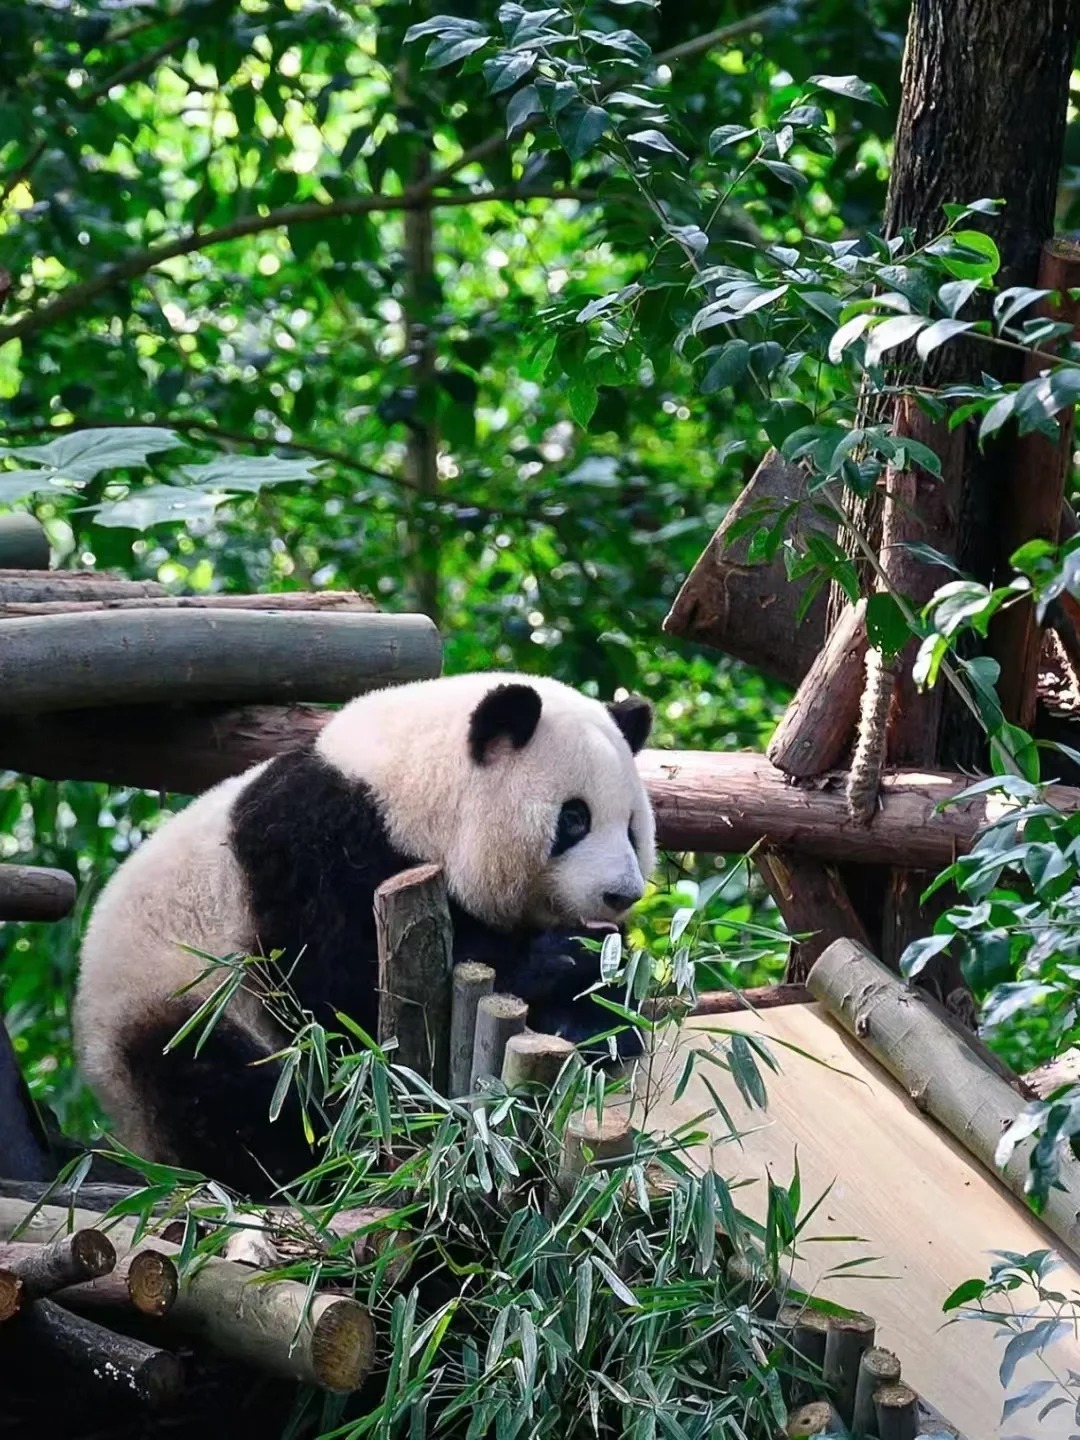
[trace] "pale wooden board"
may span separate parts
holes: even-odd
[[[1001,1421],[1004,1392],[997,1375],[1005,1343],[994,1324],[974,1321],[946,1325],[941,1302],[965,1279],[987,1276],[993,1249],[1021,1252],[1060,1247],[1019,1204],[936,1124],[921,1114],[881,1068],[814,1005],[791,1005],[757,1013],[693,1019],[655,1056],[649,1094],[671,1097],[688,1049],[707,1047],[713,1034],[737,1029],[760,1034],[781,1066],[779,1075],[765,1069],[768,1113],[748,1109],[728,1073],[700,1060],[681,1100],[660,1099],[649,1104],[646,1128],[665,1132],[706,1112],[714,1169],[731,1183],[744,1182],[734,1195],[739,1209],[759,1220],[764,1219],[766,1172],[786,1186],[792,1178],[797,1145],[804,1210],[831,1185],[832,1190],[811,1221],[806,1236],[858,1236],[865,1242],[801,1243],[793,1279],[818,1295],[875,1315],[878,1342],[899,1354],[906,1379],[970,1440],[1037,1435],[1039,1440],[1064,1440],[1076,1433],[1071,1406],[1062,1406],[1038,1423],[1039,1405]],[[1056,1368],[1080,1370],[1080,1347],[1071,1336],[1049,1353]],[[700,1077],[707,1076],[745,1138],[736,1145]],[[1072,1262],[1054,1272],[1054,1289],[1080,1293],[1080,1269]],[[1036,1358],[1020,1363],[1009,1393],[1048,1373]],[[845,1275],[828,1277],[828,1271],[857,1256],[872,1261]],[[708,1166],[711,1148],[705,1144],[693,1151],[695,1162]],[[797,1046],[834,1070],[785,1049],[780,1042]]]

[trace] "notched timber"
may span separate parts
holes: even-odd
[[[826,595],[821,589],[800,621],[798,611],[810,581],[789,581],[780,547],[770,561],[754,563],[748,554],[755,529],[772,527],[784,506],[797,506],[782,527],[786,538],[808,530],[831,534],[833,524],[820,515],[807,491],[807,474],[801,467],[788,464],[774,449],[766,455],[685,580],[662,626],[665,633],[727,653],[786,683],[796,686],[810,667],[825,633]],[[731,530],[759,509],[763,511],[760,524],[732,537]]]

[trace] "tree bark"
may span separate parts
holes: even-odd
[[[852,739],[864,682],[864,668],[868,645],[865,600],[844,610],[804,677],[773,734],[766,751],[769,761],[797,779],[818,775],[840,763]]]
[[[379,1043],[395,1038],[398,1046],[390,1058],[420,1075],[442,1094],[448,1086],[453,934],[444,875],[439,865],[422,865],[405,871],[384,882],[375,892],[374,906],[378,953],[379,991]]]
[[[76,897],[76,882],[67,871],[42,867],[2,864],[0,868],[0,921],[56,921],[64,918],[72,911]]]
[[[847,938],[869,944],[865,929],[835,868],[791,851],[765,850],[756,857],[757,867],[792,937],[792,946],[784,978],[787,985],[802,984],[817,957],[836,939]],[[806,935],[804,940],[795,940],[796,935]]]
[[[352,591],[334,591],[312,592],[295,591],[252,595],[232,594],[101,598],[70,600],[63,598],[36,601],[0,600],[0,619],[35,618],[48,615],[119,610],[238,610],[286,612],[336,612],[376,613],[378,608],[371,600]],[[0,577],[0,594],[4,588]]]

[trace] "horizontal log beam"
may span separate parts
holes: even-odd
[[[36,569],[32,567],[6,565],[0,569],[0,602],[98,601],[115,598],[145,598],[164,597],[167,593],[164,585],[152,580],[135,580],[107,571],[73,570],[69,571]]]
[[[800,787],[758,754],[648,750],[638,760],[656,812],[659,843],[667,850],[739,855],[762,843],[815,856],[827,861],[937,870],[969,847],[982,823],[1003,809],[999,797],[983,797],[937,814],[934,807],[968,787],[967,778],[939,772],[887,771],[883,777],[881,806],[868,828],[850,820],[841,775]],[[251,765],[313,738],[330,715],[312,706],[175,709],[146,707],[11,719],[0,733],[0,766],[51,779],[81,779],[193,795]],[[1080,791],[1059,785],[1051,793],[1055,804],[1068,812],[1080,807]]]
[[[296,700],[345,701],[365,690],[392,683],[438,675],[441,667],[441,637],[427,616],[341,613],[271,613],[243,610],[138,610],[67,614],[4,621],[0,658],[0,715],[52,712],[78,706],[210,701],[242,703]]]
[[[371,600],[352,591],[287,592],[249,595],[227,594],[152,596],[141,598],[106,596],[99,598],[71,600],[64,598],[34,601],[0,599],[0,620],[77,613],[90,613],[108,610],[238,610],[285,612],[330,612],[375,613],[379,609]]]
[[[57,869],[9,864],[0,864],[0,921],[57,921],[67,916],[74,907],[77,891],[76,882],[68,872]]]

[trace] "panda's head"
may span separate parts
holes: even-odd
[[[516,681],[494,685],[469,714],[467,742],[472,778],[468,832],[461,832],[458,862],[464,874],[473,869],[472,894],[483,888],[493,869],[515,869],[521,918],[540,927],[620,920],[642,896],[655,859],[653,817],[633,759],[648,737],[652,712],[645,701],[632,699],[605,706],[576,694],[542,693],[534,684]],[[470,854],[481,862],[472,867]]]
[[[329,761],[372,787],[392,843],[402,851],[443,866],[451,896],[470,914],[499,928],[577,926],[583,922],[618,921],[642,895],[656,858],[653,814],[634,757],[648,738],[652,720],[650,705],[636,698],[605,704],[551,679],[489,673],[447,677],[398,687],[361,698],[341,712],[323,731],[318,745]]]

